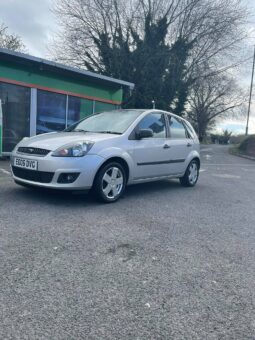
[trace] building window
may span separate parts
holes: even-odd
[[[37,93],[37,134],[55,131],[61,131],[65,129],[66,125],[66,95],[59,94],[52,92],[38,90]]]
[[[3,119],[3,152],[11,152],[18,142],[25,136],[29,136],[30,124],[30,88],[9,84],[0,82],[0,98],[2,103]]]
[[[93,101],[77,97],[72,96],[68,96],[68,111],[67,122],[67,126],[71,125],[76,122],[83,118],[92,114],[93,114]]]

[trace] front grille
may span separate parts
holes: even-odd
[[[12,169],[14,176],[19,178],[35,182],[45,183],[49,183],[51,182],[54,175],[54,172],[47,172],[31,170],[27,169],[23,169],[18,167],[12,166]]]
[[[46,156],[50,151],[50,150],[38,148],[30,147],[20,147],[18,148],[18,152],[19,152],[27,154],[43,156]]]

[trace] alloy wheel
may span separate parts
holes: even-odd
[[[196,162],[192,162],[189,167],[188,179],[189,179],[190,184],[192,184],[192,185],[196,183],[198,176],[198,166]]]
[[[114,199],[121,193],[124,183],[124,177],[122,171],[117,167],[111,167],[106,170],[106,171],[102,178],[102,190],[105,196],[109,199]]]

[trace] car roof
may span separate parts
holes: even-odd
[[[102,112],[96,113],[94,114],[99,114],[105,112],[123,111],[129,112],[127,111],[133,111],[140,112],[141,115],[145,113],[155,112],[159,112],[167,114],[169,114],[175,118],[182,121],[186,122],[186,119],[177,115],[172,112],[159,109],[152,109],[154,108],[148,109],[132,109],[134,108],[127,109],[122,109],[122,108],[115,110],[111,110],[107,111],[107,110]]]

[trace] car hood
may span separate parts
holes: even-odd
[[[26,139],[22,140],[19,144],[19,146],[26,147],[32,147],[41,148],[53,151],[60,147],[73,142],[85,141],[89,141],[94,142],[105,140],[116,138],[120,136],[113,134],[94,133],[76,132],[54,132],[52,133],[48,133],[39,135]]]

